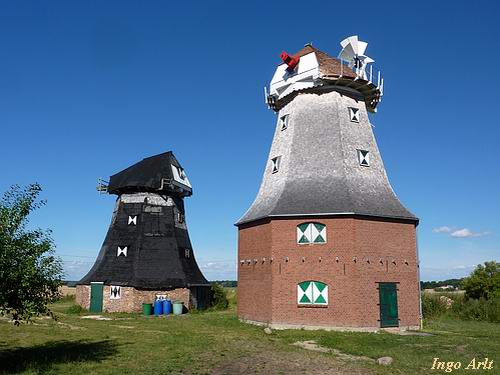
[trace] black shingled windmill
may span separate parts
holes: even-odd
[[[109,193],[118,195],[110,226],[103,244],[93,267],[77,285],[77,303],[94,311],[139,311],[142,303],[150,301],[159,295],[182,300],[187,306],[200,309],[207,307],[210,296],[210,285],[201,272],[195,260],[185,220],[184,197],[192,195],[192,187],[183,169],[171,151],[143,159],[143,160],[112,176],[108,186],[103,188]],[[101,185],[98,190],[103,190]]]

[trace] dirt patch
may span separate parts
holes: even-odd
[[[391,333],[403,336],[418,336],[427,337],[434,336],[433,334],[425,332],[419,331],[402,330],[400,331],[394,331],[396,332],[389,331],[389,333]]]
[[[86,330],[86,328],[78,326],[73,325],[68,323],[58,322],[57,321],[57,325],[62,326],[60,327],[66,328],[72,330]]]
[[[332,350],[328,348],[320,345],[315,342],[316,341],[311,340],[309,341],[298,341],[293,344],[292,345],[300,347],[304,349],[321,352],[326,353],[331,351]]]
[[[105,317],[101,315],[89,315],[85,316],[82,316],[81,319],[88,319],[104,321],[110,321],[114,319],[106,317]]]
[[[330,375],[334,374],[339,375],[364,375],[373,374],[374,372],[368,368],[361,367],[359,363],[348,363],[342,359],[320,349],[314,350],[297,350],[284,348],[280,348],[272,342],[248,346],[248,344],[235,342],[234,345],[238,346],[241,350],[240,355],[235,358],[228,358],[218,364],[208,373],[212,375],[241,375],[245,374],[280,375]]]
[[[350,361],[365,361],[375,363],[374,359],[364,356],[358,356],[345,353],[333,348],[328,348],[318,344],[313,340],[308,341],[298,341],[291,345],[300,347],[307,350],[316,351],[326,353],[331,353],[343,360]]]

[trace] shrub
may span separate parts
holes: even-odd
[[[74,304],[67,308],[65,312],[68,314],[80,314],[85,312],[88,311],[79,305]]]
[[[487,309],[488,319],[491,322],[496,323],[500,323],[500,298],[491,299],[488,303]]]
[[[454,315],[463,320],[484,321],[488,321],[496,323],[500,322],[500,298],[498,298],[487,300],[483,298],[478,299],[465,299],[453,304],[452,309]]]
[[[213,284],[211,288],[212,298],[212,302],[211,304],[213,309],[219,310],[223,310],[228,308],[229,303],[225,289],[220,285],[218,284]]]
[[[423,294],[422,299],[422,307],[423,317],[426,319],[438,317],[442,315],[447,312],[447,308],[445,303],[441,300],[440,300],[439,296],[433,295]]]

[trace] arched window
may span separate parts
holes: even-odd
[[[326,225],[319,223],[311,222],[308,222],[297,225],[297,244],[321,244],[327,242]]]
[[[300,305],[328,305],[328,285],[318,281],[305,281],[297,284],[297,303]]]

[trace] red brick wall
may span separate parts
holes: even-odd
[[[271,298],[272,276],[271,268],[275,261],[271,261],[271,223],[263,223],[259,225],[239,230],[238,246],[238,276],[237,311],[238,315],[241,319],[252,320],[256,320],[264,322],[270,322],[272,310],[271,311],[272,302]],[[243,266],[240,261],[245,261]]]
[[[378,282],[398,282],[398,308],[401,327],[419,325],[418,269],[416,262],[416,232],[414,224],[352,218],[308,218],[304,219],[275,219],[266,224],[239,228],[239,260],[258,259],[257,263],[238,265],[238,316],[243,319],[276,324],[348,327],[379,327],[379,307]],[[308,280],[321,281],[329,286],[329,307],[299,307],[297,303],[297,284]],[[327,244],[300,245],[296,243],[296,225],[307,221],[321,222],[327,226]],[[272,263],[268,262],[269,256],[274,259]],[[264,255],[268,261],[261,262]]]

